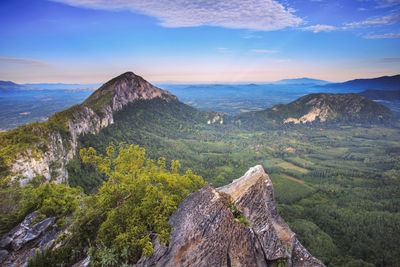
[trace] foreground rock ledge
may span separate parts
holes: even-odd
[[[274,200],[274,192],[272,182],[259,164],[252,168],[242,177],[225,186],[218,188],[208,185],[185,198],[171,217],[169,222],[173,228],[168,245],[162,244],[156,238],[153,242],[155,250],[151,257],[142,257],[135,266],[278,266],[278,263],[286,263],[286,266],[324,266],[319,260],[315,258],[300,244],[295,235],[277,212]],[[234,203],[235,207],[243,214],[250,226],[248,226],[236,220],[229,207],[228,202]]]

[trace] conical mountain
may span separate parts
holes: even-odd
[[[85,101],[66,110],[54,114],[45,122],[28,124],[0,134],[0,160],[10,167],[10,180],[20,179],[21,184],[25,184],[37,176],[44,176],[48,181],[67,182],[68,174],[66,166],[75,155],[80,137],[87,134],[97,134],[100,130],[114,123],[114,114],[129,105],[141,101],[150,101],[155,100],[167,103],[179,102],[176,96],[151,84],[141,77],[131,72],[127,72],[112,79],[100,87]]]
[[[147,100],[156,98],[160,98],[167,101],[174,100],[178,98],[169,92],[154,86],[141,77],[131,72],[127,72],[112,79],[103,85],[92,94],[83,104],[91,107],[94,111],[98,111],[108,105],[114,111],[120,110],[122,107],[139,99]]]

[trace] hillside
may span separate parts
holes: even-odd
[[[66,166],[70,160],[74,157],[80,136],[91,133],[95,134],[101,129],[114,123],[114,113],[122,109],[126,106],[140,100],[147,101],[158,99],[167,103],[173,103],[178,102],[176,96],[152,85],[139,76],[131,72],[127,72],[111,80],[103,85],[81,104],[76,105],[66,110],[54,114],[45,122],[28,124],[0,134],[0,142],[2,146],[0,150],[0,156],[10,167],[11,179],[20,179],[23,185],[36,176],[43,176],[49,181],[66,182],[68,177]],[[212,121],[215,113],[204,113],[203,122]]]
[[[77,207],[76,199],[83,199],[79,194],[72,201],[70,195],[77,191],[89,194],[76,218],[80,226],[76,226],[78,241],[52,258],[62,261],[72,253],[82,261],[86,256],[87,240],[96,245],[93,262],[124,254],[117,245],[124,241],[125,219],[138,223],[143,234],[143,221],[156,222],[161,220],[148,220],[140,216],[155,216],[154,210],[145,206],[138,217],[130,216],[136,212],[131,206],[140,199],[129,197],[129,190],[140,190],[130,195],[148,193],[154,197],[153,190],[156,182],[153,168],[146,168],[141,179],[150,186],[148,191],[134,182],[126,168],[134,167],[133,173],[137,171],[135,164],[124,164],[125,160],[160,164],[161,169],[176,170],[182,164],[179,174],[183,175],[190,169],[189,173],[200,175],[218,190],[246,172],[250,166],[262,165],[273,182],[278,211],[308,251],[328,266],[394,266],[400,256],[396,246],[399,235],[399,180],[400,134],[396,125],[361,123],[351,121],[326,123],[308,123],[293,127],[283,121],[288,118],[283,115],[281,123],[262,117],[254,118],[252,127],[245,127],[248,121],[214,112],[201,112],[174,99],[173,95],[166,93],[166,98],[136,99],[116,111],[107,112],[129,97],[130,93],[143,91],[139,97],[146,97],[143,87],[160,94],[166,91],[158,91],[135,75],[128,74],[111,81],[82,104],[63,112],[55,114],[48,122],[18,128],[2,135],[2,154],[0,161],[0,175],[4,178],[8,171],[4,164],[17,150],[26,157],[16,162],[34,171],[43,171],[45,177],[35,177],[22,180],[27,186],[1,189],[0,231],[4,233],[20,222],[22,231],[29,237],[33,215],[21,221],[26,214],[46,196],[42,191],[50,193],[59,188],[39,211],[48,217],[36,228],[49,227],[35,241],[27,243],[26,257],[35,254],[33,246],[57,232],[62,222],[70,216],[64,207]],[[234,226],[237,233],[247,235],[246,223],[260,225],[249,217],[233,206],[232,214],[238,218],[234,221],[225,217],[222,224],[212,224],[209,219],[198,216],[198,220],[214,227]],[[82,149],[92,151],[90,147],[105,155],[103,160],[94,156],[94,163],[106,163],[112,157],[113,165],[122,162],[121,169],[113,167],[109,169],[102,164],[100,171],[94,164],[87,164],[88,153],[75,153]],[[292,117],[308,114],[309,108],[302,99],[321,95],[315,94],[298,99],[299,104],[289,109],[283,105],[275,106],[285,111],[294,110]],[[108,147],[111,142],[116,147],[134,146],[134,153],[146,153],[146,160],[142,161],[142,156],[128,157],[124,151],[119,159],[114,161],[117,151]],[[24,213],[9,217],[19,199],[26,199]],[[174,237],[181,235],[192,237],[190,232],[180,231],[170,237],[178,243],[172,246],[183,250],[187,247]],[[220,254],[223,260],[233,262],[238,255],[232,246],[232,254]],[[127,185],[121,186],[122,192],[109,191],[117,188],[112,183],[122,177]],[[160,253],[163,249],[146,238],[137,245],[142,247],[151,242]],[[171,251],[162,258],[168,260],[176,256],[181,259],[183,254]],[[144,205],[160,203],[178,205],[165,197],[165,201],[143,202]],[[209,185],[203,192],[214,199],[217,195]],[[336,103],[337,110],[347,108],[335,102],[326,96],[322,103]],[[70,187],[46,182],[48,176],[56,182],[67,182]],[[355,102],[344,102],[351,106],[363,106],[357,101],[364,98],[357,96]],[[0,253],[14,253],[6,243],[6,248],[0,248]],[[105,232],[108,227],[119,229],[110,236]],[[179,200],[194,188],[189,186],[189,190],[178,194]],[[116,243],[109,241],[117,233],[121,235]],[[104,227],[97,240],[98,226],[103,223]],[[111,171],[115,171],[114,180],[108,180]],[[74,144],[71,133],[79,133]],[[171,181],[162,185],[181,186]],[[205,207],[207,202],[190,202]],[[196,255],[188,254],[188,260],[196,259]],[[177,228],[185,225],[170,221]],[[191,215],[178,208],[180,214]],[[219,253],[228,249],[222,245]],[[205,211],[194,207],[193,212]],[[343,95],[351,100],[354,95]],[[235,224],[242,219],[243,226]],[[100,124],[112,120],[107,126]],[[214,201],[215,205],[223,205],[218,201]],[[62,170],[65,175],[58,179]],[[63,205],[70,202],[76,206]],[[51,261],[46,265],[55,266]],[[176,188],[170,192],[176,194]]]
[[[0,93],[13,92],[11,91],[19,90],[28,89],[22,85],[17,84],[10,81],[0,81]]]
[[[336,89],[357,90],[366,90],[370,89],[379,90],[396,90],[400,89],[400,73],[399,75],[389,76],[385,76],[376,78],[364,79],[357,79],[348,81],[341,83],[333,83],[325,85],[319,87],[322,91],[326,88]]]
[[[297,100],[285,105],[283,103],[263,111],[244,113],[234,118],[247,125],[267,123],[290,124],[325,123],[380,123],[388,122],[392,117],[392,112],[386,107],[367,98],[354,94],[333,94],[320,93],[316,94],[310,94],[302,97]]]
[[[400,90],[366,90],[357,94],[363,96],[372,100],[378,100],[395,101],[399,101],[400,99]]]

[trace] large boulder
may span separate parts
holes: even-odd
[[[254,166],[244,176],[223,187],[216,188],[212,185],[208,185],[196,192],[189,195],[180,205],[168,221],[173,228],[170,237],[169,244],[160,244],[157,238],[153,242],[155,250],[151,257],[144,256],[138,261],[137,266],[277,266],[284,263],[288,266],[325,266],[315,258],[302,246],[288,226],[278,214],[274,200],[274,193],[271,181],[261,166]],[[246,218],[240,221],[234,216]]]

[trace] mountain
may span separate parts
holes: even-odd
[[[378,90],[396,90],[400,89],[400,73],[399,75],[389,76],[385,76],[376,78],[364,79],[358,79],[347,81],[343,83],[334,83],[318,86],[322,89],[324,88],[335,89],[358,90],[373,90],[371,89]]]
[[[301,85],[309,84],[314,85],[322,85],[329,84],[330,82],[322,80],[309,78],[295,78],[293,79],[284,79],[274,82],[274,84],[279,84],[296,85],[294,84]]]
[[[0,81],[0,93],[4,92],[8,92],[15,91],[15,89],[19,89],[18,90],[22,89],[26,89],[27,88],[22,85],[17,84],[10,81]]]
[[[168,221],[173,228],[168,245],[160,244],[158,239],[153,241],[155,251],[151,257],[143,256],[135,266],[195,266],[280,266],[279,263],[289,266],[324,266],[320,261],[316,259],[302,246],[288,226],[279,215],[274,200],[274,192],[272,182],[259,164],[248,170],[244,176],[223,187],[217,188],[210,184],[185,198]],[[244,218],[241,222],[238,217]]]
[[[364,123],[387,122],[392,118],[392,112],[386,107],[367,98],[354,94],[334,94],[318,93],[304,96],[288,104],[278,104],[271,108],[261,111],[245,113],[236,117],[236,119],[244,123],[249,124],[259,121],[259,123],[265,121],[276,122],[279,124],[303,124],[308,123],[349,122]]]
[[[55,83],[28,83],[22,85],[31,89],[48,90],[91,90],[99,87],[102,84],[75,84]]]
[[[209,266],[213,260],[233,265],[244,260],[237,247],[247,255],[261,255],[260,262],[271,260],[270,266],[301,266],[301,258],[306,262],[302,266],[318,265],[301,248],[296,239],[300,240],[310,253],[330,266],[395,266],[400,256],[396,245],[399,238],[396,191],[399,187],[397,176],[400,151],[397,146],[400,134],[397,128],[380,125],[361,125],[352,122],[343,127],[323,127],[324,123],[316,123],[319,127],[293,127],[283,121],[289,116],[278,116],[279,112],[273,112],[279,121],[261,116],[240,119],[213,112],[202,112],[180,102],[172,95],[143,99],[148,90],[156,90],[134,74],[122,75],[81,104],[52,116],[47,122],[28,125],[0,135],[0,177],[1,187],[0,232],[8,234],[0,239],[0,261],[14,259],[14,255],[25,255],[21,265],[30,257],[38,256],[35,265],[57,266],[56,262],[68,266],[85,259],[82,264],[100,265],[103,260],[118,266],[126,264],[127,254],[134,255],[127,264],[133,264],[145,254],[150,256],[139,261],[145,266],[146,259],[156,264],[195,261],[202,257]],[[222,187],[243,174],[249,167],[262,164],[273,181],[280,214],[293,231],[289,231],[275,214],[268,179],[245,179],[228,187]],[[192,195],[179,206],[184,197],[200,188],[189,186],[184,192],[173,188],[181,188],[180,176],[199,174],[210,184]],[[21,187],[7,181],[6,162],[9,166],[26,167],[21,172],[22,182],[30,185]],[[174,228],[145,226],[159,220],[158,214],[167,210],[171,212],[161,220],[167,223],[173,212],[177,211],[169,222]],[[300,105],[305,109],[291,107],[293,118],[300,118],[310,110],[306,101]],[[117,144],[125,141],[135,154],[121,153],[119,144],[107,149],[110,142]],[[100,171],[87,161],[87,152],[97,153],[93,159],[100,163]],[[136,92],[140,97],[114,111],[131,94]],[[164,229],[171,232],[169,244],[157,246],[157,234],[161,242],[166,242]],[[51,249],[44,250],[47,241],[51,240],[62,233]],[[250,123],[260,127],[260,132],[243,126]],[[101,171],[107,169],[110,158],[112,162],[108,177]],[[152,167],[151,162],[163,166],[159,173]],[[158,181],[153,179],[157,173],[169,179]],[[347,108],[327,99],[333,104],[336,110]],[[68,230],[64,228],[70,221],[75,223]],[[44,255],[35,255],[36,247],[42,251]],[[14,171],[8,178],[19,179]],[[139,171],[136,164],[147,163]],[[166,208],[153,208],[158,202]],[[154,245],[156,257],[150,257]],[[350,101],[346,105],[360,105]],[[89,195],[85,197],[79,186]],[[53,251],[60,244],[67,245]],[[255,257],[244,257],[252,262]],[[87,258],[87,251],[91,251],[91,257]],[[274,127],[265,128],[268,122]],[[166,91],[155,91],[162,95]],[[277,109],[288,105],[277,105]],[[202,232],[198,235],[190,230]],[[144,161],[141,154],[146,153]]]
[[[368,98],[372,100],[378,100],[395,101],[399,101],[400,99],[400,90],[366,90],[359,93],[357,94],[367,98]]]
[[[79,139],[83,135],[98,133],[100,129],[114,124],[114,114],[129,105],[141,101],[155,101],[165,103],[179,103],[186,106],[178,101],[177,97],[170,93],[154,86],[132,72],[127,72],[107,82],[86,99],[82,104],[76,105],[64,111],[53,114],[45,123],[33,123],[19,127],[7,132],[0,133],[0,144],[1,142],[0,155],[11,168],[11,178],[22,177],[21,183],[25,184],[37,176],[44,176],[47,180],[59,183],[67,181],[68,175],[66,166],[75,155]],[[219,122],[219,117],[215,119],[216,112],[207,113],[201,118],[205,124],[209,121],[215,123]]]

